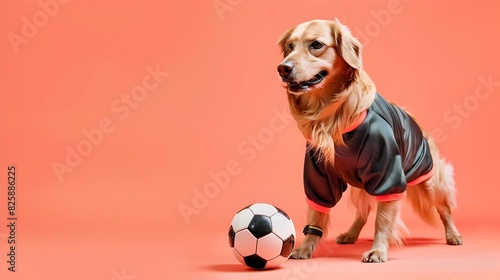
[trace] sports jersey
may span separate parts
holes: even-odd
[[[407,186],[419,184],[432,176],[433,163],[428,144],[416,122],[402,109],[388,102],[377,93],[374,102],[366,111],[362,113],[358,122],[343,132],[344,147],[336,146],[334,164],[326,164],[322,157],[318,157],[318,151],[307,144],[304,167],[304,187],[308,205],[315,210],[326,213],[339,201],[348,184],[354,187],[361,188],[376,197],[378,201],[390,201],[399,199],[404,196]]]

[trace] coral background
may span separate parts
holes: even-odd
[[[499,224],[500,196],[496,175],[500,155],[498,125],[494,115],[500,104],[499,1],[378,0],[374,1],[245,1],[241,0],[163,1],[81,1],[0,1],[0,6],[0,161],[0,220],[7,223],[7,166],[16,165],[17,196],[16,273],[8,271],[8,228],[0,225],[0,273],[2,279],[322,279],[323,274],[340,277],[385,276],[388,270],[406,279],[414,277],[445,279],[490,279],[500,272]],[[455,165],[459,207],[455,212],[455,220],[465,239],[462,247],[445,247],[443,231],[425,225],[406,207],[403,216],[413,235],[406,247],[390,249],[389,262],[376,266],[359,263],[373,233],[373,216],[357,245],[340,247],[331,240],[348,227],[355,214],[345,197],[333,211],[330,241],[317,252],[317,258],[307,262],[288,261],[281,269],[264,272],[248,270],[238,264],[229,250],[226,234],[232,217],[240,208],[255,202],[269,202],[285,210],[294,220],[299,239],[306,218],[302,181],[304,141],[288,111],[285,94],[275,70],[282,58],[276,43],[281,32],[301,22],[317,18],[330,19],[336,18],[348,25],[364,46],[364,67],[375,82],[380,93],[415,114],[421,124],[437,138],[442,154]]]

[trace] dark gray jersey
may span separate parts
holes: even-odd
[[[421,182],[432,175],[432,159],[428,144],[416,122],[402,109],[388,102],[377,93],[374,102],[363,116],[364,120],[356,127],[343,135],[346,147],[335,147],[335,165],[327,164],[318,157],[318,152],[307,145],[304,168],[304,186],[308,204],[315,209],[325,213],[339,201],[348,184],[354,187],[365,189],[369,194],[375,196],[380,200],[394,200],[403,196],[407,186]]]

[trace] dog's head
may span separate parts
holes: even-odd
[[[282,80],[284,86],[290,94],[299,95],[317,90],[322,90],[325,84],[337,78],[339,74],[352,73],[362,68],[361,53],[361,44],[351,33],[347,27],[342,24],[337,20],[333,21],[321,20],[314,20],[300,24],[284,33],[279,39],[279,43],[284,55],[284,59],[277,69]]]

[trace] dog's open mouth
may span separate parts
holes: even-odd
[[[309,89],[309,87],[313,86],[320,83],[328,74],[328,73],[325,69],[317,74],[312,79],[298,83],[294,82],[289,82],[289,90],[294,92],[305,91]]]

